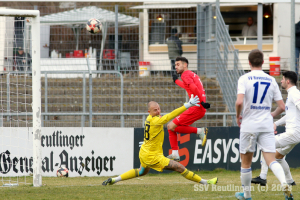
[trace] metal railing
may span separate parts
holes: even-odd
[[[124,91],[123,76],[120,72],[116,71],[92,71],[91,72],[90,67],[88,72],[84,71],[72,71],[71,73],[79,74],[83,74],[83,92],[82,96],[83,100],[83,113],[86,113],[86,98],[87,96],[85,88],[87,87],[86,83],[85,76],[87,72],[89,75],[89,110],[88,114],[89,118],[89,125],[91,128],[92,124],[92,116],[94,115],[92,109],[92,98],[93,100],[92,89],[93,85],[92,84],[92,75],[93,73],[100,74],[116,74],[120,76],[121,85],[120,98],[120,110],[121,122],[121,126],[124,127],[124,118],[122,114],[123,112],[123,97]],[[71,72],[69,71],[51,71],[53,72],[45,71],[47,72],[43,71],[40,73],[45,74],[45,83],[48,83],[47,82],[48,78],[47,77],[48,74],[68,74]],[[47,84],[46,84],[45,85],[45,113],[48,113],[48,102],[47,104],[48,95]],[[82,118],[81,123],[82,127],[84,126],[85,118],[86,114],[81,114],[83,115],[78,114],[83,117]],[[79,115],[74,113],[73,113],[71,114],[63,114],[66,115]],[[45,114],[43,113],[46,117],[50,115],[49,114]],[[56,115],[62,115],[61,113],[57,113]],[[53,113],[50,114],[53,115]]]
[[[243,45],[250,44],[257,44],[257,36],[232,36],[230,37],[232,42],[234,43],[232,44],[245,44]],[[263,42],[263,43],[272,44],[273,44],[273,36],[262,36]]]
[[[216,46],[218,60],[217,61],[218,68],[217,78],[220,84],[222,91],[224,95],[223,97],[227,105],[230,112],[235,112],[235,104],[236,98],[237,84],[239,77],[245,73],[243,69],[239,60],[238,54],[238,50],[234,49],[234,46],[230,37],[228,30],[228,26],[226,26],[223,19],[219,9],[216,7],[216,17],[217,15],[216,24],[216,40],[217,48]],[[234,117],[232,124],[237,125]]]
[[[123,116],[123,119],[121,123],[121,127],[124,127],[124,116],[142,116],[141,125],[140,127],[143,127],[147,116],[150,114],[148,113],[95,113],[91,112],[79,113],[72,112],[74,113],[64,113],[60,112],[50,113],[43,112],[42,115],[45,118],[49,116],[82,116],[80,117],[87,116],[91,116],[89,115],[96,116]],[[227,117],[229,116],[233,116],[236,114],[234,113],[227,112],[223,113],[206,113],[207,116],[222,116],[223,120],[223,126],[227,126],[228,125],[227,121]],[[3,116],[7,117],[14,116],[32,116],[32,113],[3,113]],[[4,126],[3,125],[3,120],[1,120],[5,118],[0,118],[0,127]],[[43,125],[46,120],[42,120],[42,127]],[[90,122],[89,127],[92,127],[92,123],[91,124]],[[162,113],[162,115],[169,114],[167,113]],[[84,121],[81,121],[81,124],[84,124]],[[92,121],[92,120],[93,119],[89,120]]]
[[[75,72],[71,71],[49,72],[41,72],[45,76],[42,80],[42,114],[43,118],[42,123],[45,127],[52,126],[89,127],[142,127],[145,120],[148,115],[146,112],[148,102],[153,100],[159,102],[165,114],[181,106],[186,100],[185,91],[174,84],[169,73],[166,77],[151,78],[151,77],[145,77],[140,80],[138,78],[132,79],[124,78],[123,72],[113,71],[106,71],[102,72],[98,71],[79,71]],[[26,120],[30,122],[32,114],[30,109],[31,85],[30,76],[26,76],[27,82],[19,82],[15,84],[16,78],[32,72],[7,72],[7,75],[1,76],[7,79],[2,79],[2,88],[5,93],[2,92],[2,109],[1,126],[6,126],[22,120]],[[225,110],[216,110],[218,105],[212,99],[219,95],[208,95],[209,101],[213,106],[202,119],[195,122],[194,126],[198,127],[205,126],[230,126],[234,125],[235,112],[229,112]],[[68,80],[60,78],[47,78],[51,74],[68,74],[73,73],[82,74],[83,79],[73,78]],[[17,85],[21,86],[17,93],[20,94],[27,94],[26,99],[19,95],[19,107],[15,108],[16,98],[14,97]],[[164,94],[158,95],[147,86],[143,89],[144,85],[150,85],[151,89],[151,83],[158,86],[159,92]],[[110,73],[116,75],[113,77],[95,77],[96,74],[107,74],[111,76]],[[172,87],[166,85],[166,82],[158,82],[154,81],[162,79],[170,80]],[[63,107],[65,104],[69,109],[53,109],[53,104],[57,104],[59,108]],[[74,105],[74,101],[82,107],[80,110],[76,109],[72,109]],[[90,78],[89,85],[86,79],[86,74],[91,74],[95,78]],[[97,109],[98,104],[103,102],[107,105],[107,110],[105,106]],[[105,88],[103,84],[114,85],[114,87]],[[28,103],[27,112],[21,107]],[[70,103],[67,98],[74,98]],[[97,90],[105,91],[100,94]],[[130,87],[131,84],[137,84],[133,87]],[[7,88],[3,85],[6,81]],[[27,90],[22,89],[26,85]],[[49,119],[55,117],[60,119]],[[135,124],[129,123],[133,120]],[[22,124],[15,124],[22,127]],[[11,74],[16,74],[16,76],[11,76]],[[110,90],[108,94],[104,92]],[[107,95],[107,99],[102,98]],[[61,87],[63,92],[59,90]],[[208,93],[212,90],[208,89]],[[171,95],[167,95],[170,91]],[[279,81],[280,77],[276,79]],[[70,85],[74,86],[72,89]],[[100,100],[98,96],[101,96]],[[134,105],[141,104],[137,106]]]
[[[183,104],[186,100],[186,91],[174,84],[172,79],[171,72],[162,73],[150,72],[148,77],[140,77],[138,72],[129,76],[125,71],[96,71],[88,70],[66,71],[42,71],[42,107],[43,125],[48,126],[60,126],[56,124],[67,125],[64,123],[69,123],[69,126],[103,126],[118,126],[122,127],[129,126],[139,127],[144,125],[139,122],[144,120],[148,113],[143,113],[146,111],[148,102],[153,100],[159,102],[164,112],[170,112]],[[2,92],[2,115],[6,126],[13,123],[17,126],[24,126],[18,122],[31,123],[31,75],[31,71],[6,71],[2,77]],[[226,112],[223,101],[218,97],[219,89],[215,88],[217,84],[204,77],[204,86],[208,88],[207,91],[212,93],[208,98],[213,107],[207,115],[196,123],[204,124],[213,124],[213,126],[219,126],[225,121],[226,126],[230,121],[228,118],[231,114]],[[21,108],[24,101],[26,104],[26,109]],[[137,122],[135,125],[127,124],[131,121]],[[124,75],[127,81],[124,83]],[[89,78],[89,82],[85,79]],[[209,88],[212,84],[212,89]],[[124,105],[126,108],[124,112]]]
[[[229,34],[227,25],[225,25],[223,18],[218,7],[213,6],[213,4],[202,4],[204,5],[197,4],[197,48],[198,70],[201,73],[211,77],[216,77],[223,94],[223,98],[226,103],[229,112],[235,112],[235,105],[237,86],[238,78],[245,73],[240,63],[238,55],[238,50],[235,49]],[[235,120],[232,120],[234,125],[236,125]]]

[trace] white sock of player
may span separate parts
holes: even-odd
[[[172,154],[175,156],[179,156],[178,150],[172,150]]]
[[[205,128],[197,128],[197,133],[200,137],[200,138],[202,141],[205,136]]]
[[[197,128],[197,134],[201,134],[204,133],[204,128]]]
[[[204,185],[205,185],[209,184],[207,182],[207,180],[203,179],[201,179],[200,183]]]
[[[283,186],[284,183],[285,185],[286,183],[285,175],[283,169],[279,163],[277,161],[273,161],[269,166],[269,167],[273,172]]]
[[[285,176],[287,183],[293,183],[294,181],[291,174],[289,166],[285,159],[276,159],[279,164],[280,162],[280,164],[282,167],[284,171],[285,175]]]
[[[251,167],[249,168],[241,168],[241,182],[243,187],[244,193],[244,198],[247,199],[245,198],[250,198],[251,196],[251,186],[252,172]]]
[[[115,183],[121,181],[122,180],[121,176],[117,176],[119,177],[113,178],[115,179]]]
[[[264,158],[262,154],[261,156],[261,169],[260,178],[265,179],[267,178],[268,167]]]

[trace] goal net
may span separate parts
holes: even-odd
[[[39,11],[35,10],[21,10],[0,8],[0,87],[1,91],[0,96],[0,165],[0,171],[1,179],[0,186],[15,186],[22,183],[29,184],[36,186],[41,186],[42,182],[41,173],[41,145],[40,141],[41,135],[41,95],[40,64],[40,34]]]

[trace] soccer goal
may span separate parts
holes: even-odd
[[[22,183],[29,184],[33,184],[33,186],[38,187],[42,185],[42,161],[41,144],[40,140],[41,136],[41,87],[40,64],[40,14],[38,10],[23,10],[0,8],[0,73],[1,91],[0,98],[1,104],[0,129],[0,169],[1,179],[0,186],[15,186]]]

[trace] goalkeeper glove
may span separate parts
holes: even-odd
[[[173,74],[173,78],[174,84],[178,78],[179,77],[175,74]]]
[[[199,103],[206,109],[209,109],[210,108],[210,104],[208,103],[203,102]]]
[[[198,97],[196,94],[195,98],[193,94],[192,94],[190,99],[188,103],[184,103],[184,105],[186,108],[187,109],[193,106],[197,106],[200,107],[200,105],[198,103],[200,102]]]

